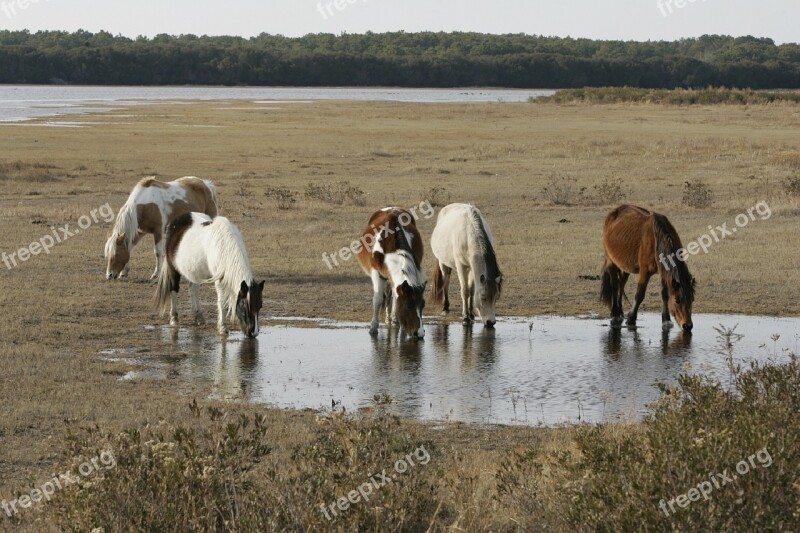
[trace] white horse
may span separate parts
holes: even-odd
[[[181,275],[189,281],[189,288],[196,325],[205,322],[197,294],[198,284],[214,283],[217,295],[218,319],[218,332],[223,335],[227,334],[226,317],[233,321],[236,317],[244,334],[249,337],[257,337],[259,330],[259,313],[262,306],[262,294],[265,281],[255,282],[243,239],[237,227],[222,215],[213,219],[203,213],[185,213],[173,221],[168,227],[166,233],[166,264],[159,274],[155,297],[156,308],[163,314],[170,305],[170,325],[178,325],[177,297]]]
[[[162,237],[168,223],[181,214],[194,211],[204,213],[213,218],[218,212],[218,204],[216,188],[211,181],[193,177],[185,177],[169,182],[163,182],[149,176],[139,181],[118,213],[113,229],[105,245],[105,256],[107,260],[106,278],[110,280],[127,276],[130,269],[130,255],[134,247],[145,234],[152,234],[154,238],[154,252],[156,256],[156,267],[150,279],[158,277],[163,261],[163,244]]]
[[[482,321],[487,327],[494,327],[496,320],[496,302],[501,292],[503,277],[497,263],[491,231],[481,212],[474,205],[455,203],[445,206],[440,212],[431,239],[432,250],[437,261],[434,272],[433,298],[436,303],[443,305],[443,312],[449,312],[448,288],[452,269],[456,270],[460,284],[464,324],[473,323],[475,310]]]

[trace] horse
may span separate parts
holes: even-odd
[[[162,182],[153,177],[147,177],[138,182],[119,211],[112,231],[105,245],[105,257],[107,261],[106,278],[110,280],[126,277],[130,269],[129,261],[132,250],[145,234],[152,234],[154,238],[154,251],[156,258],[156,267],[150,279],[155,279],[161,270],[163,259],[163,246],[162,237],[167,225],[176,217],[187,212],[201,212],[213,218],[218,214],[218,202],[216,188],[211,181],[193,177],[185,177],[169,182]]]
[[[422,318],[422,312],[425,306],[424,293],[427,283],[426,277],[421,269],[424,248],[421,236],[416,227],[414,217],[407,210],[396,207],[387,207],[374,213],[363,231],[358,251],[358,260],[362,269],[372,280],[374,292],[373,299],[373,313],[369,334],[377,334],[380,309],[385,308],[387,324],[399,322],[407,334],[416,338],[423,338],[425,334]]]
[[[601,301],[610,308],[612,316],[611,325],[616,326],[621,325],[623,318],[622,300],[625,285],[631,273],[638,273],[638,284],[634,305],[627,317],[626,325],[635,326],[639,308],[645,296],[649,279],[655,274],[660,274],[662,287],[662,323],[664,330],[672,327],[671,314],[685,333],[691,332],[693,325],[691,315],[696,283],[685,262],[686,256],[677,232],[666,216],[632,205],[621,205],[610,212],[605,220],[603,236],[605,256],[601,280]]]
[[[162,314],[170,307],[170,326],[178,326],[177,297],[181,276],[185,277],[189,283],[189,289],[196,325],[202,325],[204,320],[197,293],[197,285],[214,282],[217,296],[218,318],[218,330],[221,335],[227,335],[226,317],[232,321],[238,319],[242,332],[248,337],[257,337],[259,330],[259,315],[262,305],[262,296],[265,280],[256,283],[242,236],[237,227],[224,217],[218,216],[213,219],[204,213],[188,212],[174,219],[167,228],[165,237],[166,245],[166,264],[159,274],[154,301],[157,310]]]
[[[431,245],[437,262],[434,268],[433,297],[435,303],[442,306],[443,312],[449,312],[449,304],[448,289],[452,270],[456,269],[461,288],[462,310],[462,319],[465,324],[470,324],[475,320],[474,310],[486,327],[493,328],[496,323],[496,304],[502,290],[503,276],[497,263],[491,231],[487,222],[478,208],[468,204],[454,203],[446,206],[440,211],[431,239]]]

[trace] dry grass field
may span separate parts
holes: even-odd
[[[731,228],[737,215],[764,201],[772,216],[752,220],[735,234],[689,260],[699,285],[694,311],[800,316],[797,242],[800,225],[800,106],[792,105],[682,107],[641,104],[632,105],[324,103],[223,102],[147,105],[64,119],[86,126],[77,128],[0,125],[0,251],[10,254],[50,233],[50,226],[77,226],[79,218],[108,203],[116,212],[137,180],[150,174],[167,180],[190,174],[212,179],[218,187],[223,213],[242,229],[257,274],[266,278],[265,305],[268,316],[305,316],[368,321],[372,286],[353,259],[329,271],[322,259],[355,240],[374,208],[457,201],[477,204],[492,225],[505,284],[498,315],[605,313],[598,301],[602,225],[606,212],[618,202],[635,203],[667,214],[686,244],[725,222]],[[142,326],[162,322],[152,311],[149,277],[155,263],[149,238],[133,254],[131,279],[111,283],[104,279],[103,245],[111,224],[100,221],[57,246],[10,269],[0,262],[0,357],[3,363],[0,393],[0,499],[11,497],[61,468],[69,433],[94,424],[110,432],[152,423],[174,424],[189,421],[189,399],[195,394],[204,406],[202,390],[176,393],[167,382],[117,382],[126,366],[98,359],[100,349],[147,345],[160,350]],[[464,480],[463,493],[447,496],[462,528],[500,527],[513,511],[483,500],[504,453],[535,441],[554,448],[569,441],[569,432],[518,428],[479,428],[453,423],[445,432],[404,421],[411,433],[434,442]],[[229,413],[266,413],[275,465],[289,460],[291,447],[311,441],[318,430],[314,413],[277,411],[226,403]],[[48,514],[31,511],[20,526],[0,517],[0,528],[55,529]],[[342,201],[319,190],[345,182],[352,188]],[[661,308],[655,281],[644,304],[645,311]],[[213,290],[201,291],[208,318],[214,316]],[[704,208],[689,206],[708,190],[712,199]],[[417,223],[426,240],[436,220]],[[188,318],[189,298],[182,298],[183,316]],[[429,248],[423,265],[432,266]]]

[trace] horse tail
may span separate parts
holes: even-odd
[[[443,304],[444,300],[444,277],[438,259],[435,262],[433,276],[433,290],[432,288],[433,303],[438,306]]]
[[[173,269],[166,257],[165,256],[160,273],[158,277],[156,290],[154,298],[154,305],[159,315],[163,315],[167,311],[170,304],[171,282]]]
[[[610,261],[607,257],[605,260],[601,277],[601,285],[600,302],[609,307],[612,305],[613,295],[613,288],[612,277],[609,266]]]

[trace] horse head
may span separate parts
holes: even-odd
[[[249,284],[245,281],[242,281],[237,298],[236,307],[236,316],[239,322],[242,332],[248,337],[253,338],[257,336],[259,332],[259,313],[262,307],[262,296],[265,280],[259,283],[254,281]]]
[[[693,325],[691,316],[694,293],[696,282],[695,278],[691,276],[690,281],[680,281],[674,276],[667,284],[669,294],[668,303],[669,311],[683,331],[687,333],[691,332]]]
[[[121,276],[125,276],[125,269],[130,259],[130,252],[124,234],[119,235],[113,234],[109,238],[106,244],[105,254],[107,261],[107,267],[106,278],[109,280],[114,280]]]
[[[478,315],[486,327],[493,328],[496,323],[496,304],[501,292],[503,279],[501,274],[494,278],[488,278],[485,274],[481,274],[476,288],[475,301],[474,305]]]
[[[403,283],[396,288],[396,317],[405,330],[407,334],[416,338],[423,338],[425,334],[425,330],[422,321],[422,312],[425,306],[424,293],[426,284],[419,286],[412,286],[407,281],[403,281]]]

